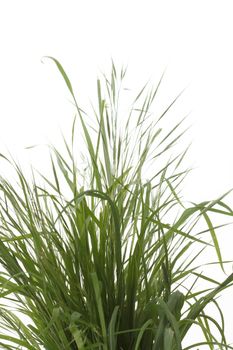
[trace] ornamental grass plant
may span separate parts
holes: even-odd
[[[56,65],[72,97],[76,114],[72,127],[71,140],[64,139],[65,152],[61,152],[58,148],[50,147],[51,161],[51,177],[34,170],[29,177],[12,158],[2,155],[2,162],[6,162],[13,170],[15,182],[1,176],[0,183],[0,330],[0,349],[59,350],[95,349],[102,350],[144,350],[233,349],[226,341],[224,331],[224,316],[218,303],[217,295],[233,283],[233,273],[219,281],[207,274],[204,267],[198,265],[199,257],[209,248],[216,259],[211,263],[223,270],[226,263],[222,257],[217,235],[223,224],[214,225],[212,215],[226,219],[233,217],[233,211],[225,202],[224,195],[216,200],[187,204],[180,198],[180,187],[189,171],[183,168],[183,160],[188,149],[174,155],[177,143],[185,132],[182,120],[165,131],[160,125],[172,109],[178,97],[156,118],[152,107],[161,84],[162,77],[155,88],[143,87],[128,104],[128,112],[120,107],[126,71],[122,68],[119,72],[112,63],[111,74],[97,81],[97,107],[93,109],[92,118],[79,106],[70,81],[62,66],[56,59],[49,57]],[[204,338],[189,340],[189,345],[183,345],[192,327],[200,328]],[[207,307],[210,303],[216,306],[218,317],[208,313]],[[86,151],[77,138],[78,132],[83,135]],[[203,280],[207,283],[207,287],[202,287]]]

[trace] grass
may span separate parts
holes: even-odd
[[[202,272],[198,262],[199,256],[208,249],[212,249],[216,258],[214,262],[224,271],[225,262],[222,257],[217,232],[224,224],[214,225],[211,219],[213,214],[225,219],[233,217],[232,209],[223,201],[226,194],[215,200],[186,206],[179,194],[179,189],[188,171],[181,165],[188,149],[173,157],[174,148],[184,133],[183,120],[167,130],[163,130],[160,125],[175,103],[178,97],[156,118],[150,111],[162,81],[151,91],[146,85],[130,102],[127,117],[120,119],[122,89],[126,73],[124,69],[117,71],[113,63],[110,76],[97,81],[98,107],[92,111],[95,121],[91,126],[87,114],[79,107],[71,83],[62,66],[56,59],[48,57],[55,63],[63,78],[72,97],[77,114],[72,127],[71,141],[64,140],[65,152],[60,152],[56,147],[51,147],[51,177],[32,170],[32,176],[26,176],[20,165],[10,158],[2,155],[3,160],[9,164],[15,175],[15,182],[0,178],[0,265],[0,294],[1,298],[0,317],[0,345],[1,349],[60,350],[70,349],[137,350],[185,350],[205,346],[211,349],[233,349],[226,341],[224,333],[224,316],[218,304],[217,297],[224,289],[232,285],[233,273],[220,282]],[[201,328],[203,339],[190,340],[190,346],[182,346],[191,327]],[[81,130],[85,141],[86,151],[81,159],[78,149],[77,130]],[[211,303],[217,307],[221,322],[216,322],[216,317],[207,313],[205,307]],[[200,288],[199,280],[205,280],[207,288]],[[27,322],[23,320],[22,315],[27,318]]]

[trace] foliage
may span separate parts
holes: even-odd
[[[50,56],[62,75],[74,102],[77,113],[73,123],[71,142],[65,141],[66,155],[51,147],[51,176],[39,175],[33,169],[31,178],[27,177],[15,161],[3,156],[13,169],[17,179],[14,183],[1,177],[0,186],[1,195],[0,208],[1,233],[0,240],[0,271],[1,297],[0,322],[1,326],[0,345],[3,349],[57,350],[70,349],[137,350],[141,349],[164,350],[179,350],[191,326],[201,327],[204,340],[186,347],[185,350],[206,345],[211,349],[232,349],[227,343],[224,334],[224,319],[215,297],[233,283],[233,273],[221,283],[202,273],[194,263],[206,248],[214,250],[218,265],[223,269],[225,263],[222,258],[216,232],[221,225],[215,227],[211,220],[212,213],[231,218],[233,212],[223,201],[224,196],[216,200],[185,206],[179,195],[179,188],[189,170],[181,170],[186,151],[172,157],[173,148],[184,133],[182,121],[164,131],[160,125],[176,101],[177,96],[157,119],[151,111],[151,106],[157,95],[162,78],[155,89],[149,90],[145,85],[130,105],[127,117],[121,118],[120,101],[125,75],[124,69],[118,72],[113,63],[110,76],[97,81],[98,108],[92,112],[97,121],[90,126],[88,116],[78,105],[71,83],[60,63]],[[76,139],[76,128],[82,131],[87,149],[82,166],[76,155],[79,143]],[[211,301],[217,306],[222,322],[218,322],[204,310]],[[196,288],[199,279],[205,280],[209,286],[205,289]],[[28,325],[22,320],[21,314],[29,318]],[[205,229],[199,229],[199,222],[205,225]],[[212,328],[217,329],[217,335],[213,333]]]

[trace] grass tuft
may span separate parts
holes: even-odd
[[[233,273],[220,282],[202,272],[203,266],[197,266],[199,256],[207,249],[212,249],[216,259],[215,263],[224,271],[225,262],[221,253],[217,231],[225,225],[215,225],[212,221],[213,214],[228,218],[233,216],[233,211],[224,201],[226,194],[217,199],[187,206],[180,195],[180,188],[189,170],[183,169],[183,161],[188,149],[174,156],[175,146],[185,132],[184,119],[164,130],[162,123],[178,99],[180,93],[156,119],[151,111],[155,98],[162,84],[163,74],[156,88],[148,90],[148,85],[144,86],[129,103],[128,111],[121,109],[121,100],[126,70],[118,71],[113,62],[110,75],[97,81],[97,107],[93,109],[94,123],[90,126],[89,116],[79,106],[70,80],[61,64],[54,57],[46,57],[55,63],[64,80],[73,100],[77,114],[73,122],[71,140],[64,140],[64,153],[51,146],[51,177],[32,170],[32,176],[28,178],[16,162],[1,154],[2,162],[7,161],[15,173],[16,182],[0,177],[0,301],[0,345],[1,349],[60,350],[76,349],[123,350],[186,350],[203,346],[213,349],[233,349],[226,341],[224,333],[224,317],[216,299],[220,292],[233,284]],[[204,339],[196,340],[184,348],[183,344],[191,327],[200,327]],[[76,135],[79,129],[85,141],[86,149],[82,159]],[[206,311],[206,306],[211,303],[217,307],[220,323]],[[207,288],[198,288],[198,280],[205,280]]]

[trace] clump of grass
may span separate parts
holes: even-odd
[[[224,263],[218,242],[216,231],[221,225],[215,227],[211,220],[212,213],[231,218],[233,212],[223,201],[224,196],[214,201],[208,201],[186,207],[179,195],[179,189],[188,171],[182,169],[182,162],[187,150],[173,157],[170,151],[183,134],[182,120],[165,132],[159,126],[177,99],[172,102],[157,119],[151,112],[151,106],[157,94],[162,78],[155,89],[148,92],[145,86],[129,104],[129,113],[121,119],[119,115],[121,88],[125,75],[124,69],[118,72],[113,63],[110,76],[97,81],[98,107],[92,112],[97,121],[90,127],[88,117],[78,104],[71,83],[62,66],[56,59],[51,57],[62,75],[74,102],[77,114],[73,122],[71,142],[65,140],[66,154],[53,147],[51,151],[51,177],[40,176],[32,170],[32,178],[27,177],[17,163],[4,156],[14,170],[17,180],[13,183],[2,177],[0,183],[1,198],[0,207],[1,234],[0,239],[0,294],[2,302],[0,310],[0,345],[3,349],[58,350],[67,349],[140,350],[186,350],[206,345],[211,349],[233,349],[227,343],[224,333],[224,318],[215,296],[233,283],[233,273],[221,282],[201,273],[195,262],[206,247],[214,250],[218,264],[224,271]],[[76,161],[75,127],[82,130],[86,145],[85,166]],[[199,327],[203,333],[203,339],[194,341],[184,349],[181,344],[192,326]],[[214,303],[219,311],[221,324],[204,311],[208,303]],[[198,279],[203,279],[210,284],[206,289],[196,287]],[[201,219],[206,228],[198,229]],[[22,315],[29,320],[27,324],[22,319]]]

